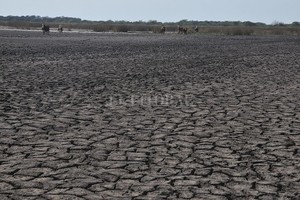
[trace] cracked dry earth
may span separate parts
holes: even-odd
[[[300,199],[300,100],[300,39],[292,36],[227,36],[131,34],[53,33],[44,37],[40,32],[20,31],[0,31],[0,199],[189,199]]]

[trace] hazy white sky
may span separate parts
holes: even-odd
[[[156,20],[164,22],[175,22],[183,19],[204,21],[202,20],[223,21],[243,21],[262,22],[270,24],[274,21],[289,23],[296,21],[300,21],[300,0],[0,0],[0,15],[4,16],[11,15],[36,15],[54,17],[59,16],[76,17],[91,20],[119,20],[136,21],[141,20],[145,21],[152,20]]]

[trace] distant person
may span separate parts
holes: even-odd
[[[62,25],[59,25],[58,30],[59,33],[62,33],[63,32],[63,28]]]
[[[184,33],[183,32],[183,27],[182,27],[178,25],[177,30],[178,28],[178,34]]]
[[[49,34],[50,30],[50,27],[48,25],[42,24],[42,30],[44,35],[45,33]]]
[[[178,34],[187,34],[188,29],[186,27],[182,27],[178,25]]]
[[[160,33],[164,34],[166,30],[166,27],[164,26],[162,26],[160,32]]]
[[[187,34],[188,30],[187,28],[184,28],[183,31],[184,34]]]

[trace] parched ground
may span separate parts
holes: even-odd
[[[226,36],[135,34],[55,33],[43,36],[41,32],[21,31],[0,31],[0,199],[189,199],[299,199],[300,193],[300,39],[296,37],[276,36]]]

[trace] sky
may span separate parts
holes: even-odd
[[[176,22],[182,19],[204,21],[244,21],[261,22],[269,24],[275,22],[291,23],[296,21],[300,22],[300,0],[0,0],[0,16],[17,15],[15,16],[34,15],[56,17],[62,16],[69,17],[74,17],[88,20],[103,21],[110,20],[143,21],[156,20],[162,22]]]

